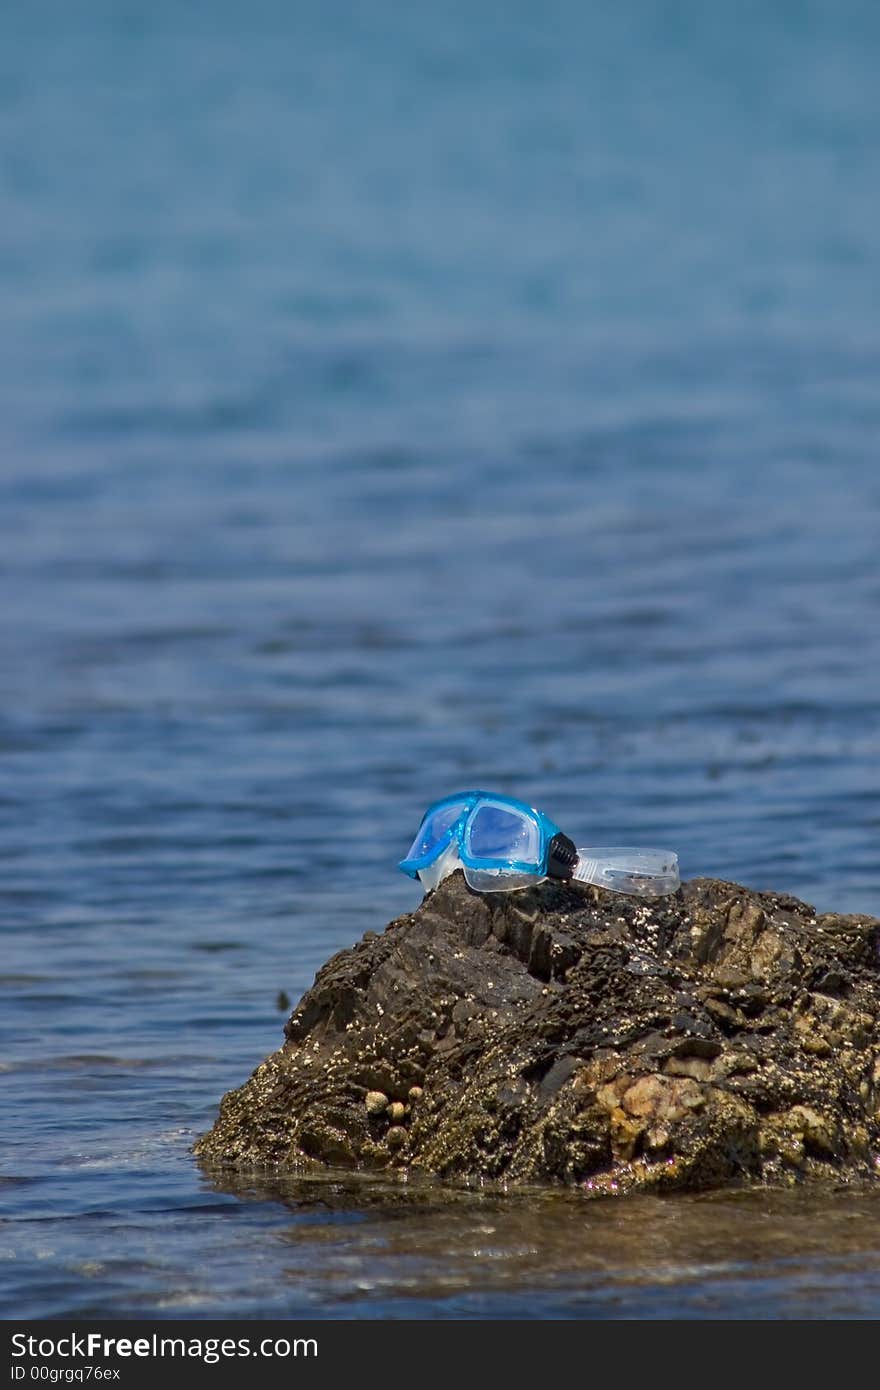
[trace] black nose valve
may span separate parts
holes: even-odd
[[[570,879],[578,859],[577,849],[573,841],[560,831],[553,838],[548,846],[547,873],[549,877],[560,879]]]

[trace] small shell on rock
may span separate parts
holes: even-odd
[[[408,1098],[410,1102],[414,1103],[421,1099],[423,1095],[423,1090],[420,1086],[414,1085],[409,1089]]]
[[[388,1145],[393,1148],[398,1148],[405,1144],[408,1136],[405,1127],[398,1125],[392,1125],[388,1130],[385,1137]]]
[[[388,1105],[388,1098],[383,1092],[377,1091],[368,1091],[365,1097],[365,1104],[368,1115],[377,1115],[383,1113]]]
[[[391,1102],[387,1107],[387,1112],[393,1122],[397,1123],[403,1120],[405,1113],[405,1106],[399,1101]]]

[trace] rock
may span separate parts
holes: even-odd
[[[578,1183],[591,1193],[880,1180],[880,921],[866,916],[821,916],[792,898],[707,879],[687,882],[674,897],[650,902],[580,886],[546,882],[522,893],[483,896],[472,893],[457,872],[411,913],[330,959],[290,1017],[283,1047],[264,1061],[245,1085],[225,1097],[213,1128],[195,1148],[205,1164],[239,1167],[325,1165],[405,1168],[448,1177],[531,1183]]]

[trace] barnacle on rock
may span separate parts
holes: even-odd
[[[707,879],[686,882],[675,896],[651,902],[548,881],[524,892],[486,897],[471,892],[457,872],[409,914],[329,960],[290,1017],[284,1045],[223,1101],[217,1122],[195,1147],[205,1163],[232,1167],[326,1165],[411,1168],[446,1176],[582,1185],[591,1193],[708,1188],[730,1184],[877,1180],[880,1149],[880,922],[870,917],[821,915],[792,898]]]

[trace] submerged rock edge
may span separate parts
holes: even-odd
[[[285,1043],[223,1100],[217,1121],[194,1147],[204,1163],[239,1169],[325,1167],[410,1169],[447,1178],[530,1184],[576,1184],[593,1193],[693,1190],[731,1186],[880,1181],[880,920],[868,916],[823,914],[793,898],[708,879],[691,880],[672,898],[650,901],[549,882],[520,893],[487,897],[472,893],[458,872],[409,913],[328,960],[287,1021]]]

